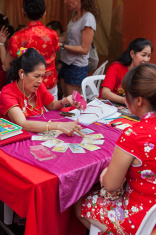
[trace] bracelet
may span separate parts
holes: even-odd
[[[0,45],[4,46],[4,43],[0,43]]]
[[[46,132],[49,133],[49,125],[51,122],[51,121],[50,119],[47,123],[46,128]]]
[[[64,46],[65,48],[65,43],[63,43],[61,47],[61,49],[65,49]]]
[[[63,104],[63,100],[66,98],[64,97],[61,101],[60,99],[60,103],[64,108],[65,104]]]

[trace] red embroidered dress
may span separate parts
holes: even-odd
[[[7,116],[7,113],[9,109],[15,106],[19,106],[24,112],[23,112],[26,118],[37,115],[41,114],[44,112],[45,112],[44,106],[45,106],[53,102],[54,98],[52,95],[46,88],[41,82],[41,84],[38,88],[36,92],[36,104],[33,108],[29,103],[29,98],[23,94],[23,92],[19,89],[17,85],[17,81],[14,82],[9,84],[3,87],[3,88],[0,95],[0,115],[3,117]],[[25,103],[24,101],[25,99]]]
[[[17,57],[17,51],[21,48],[19,47],[29,48],[33,48],[37,50],[45,59],[47,64],[46,73],[43,82],[47,88],[48,89],[50,89],[56,86],[58,81],[57,76],[57,72],[55,66],[55,61],[56,53],[59,49],[59,40],[57,35],[55,31],[48,28],[43,25],[41,21],[31,21],[26,28],[24,28],[21,30],[17,32],[10,38],[9,42],[8,49],[7,48],[9,54],[14,57]]]
[[[94,189],[85,196],[82,201],[81,213],[82,217],[86,217],[94,219],[99,221],[107,227],[107,231],[104,233],[99,233],[101,234],[134,235],[147,212],[156,202],[156,113],[148,113],[142,117],[140,122],[133,125],[133,127],[126,128],[119,138],[116,145],[120,148],[129,153],[141,161],[139,166],[131,165],[128,171],[126,176],[127,184],[126,192],[123,198],[119,200],[113,201],[106,200],[99,195],[99,188]]]

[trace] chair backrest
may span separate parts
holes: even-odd
[[[94,75],[100,75],[104,74],[105,67],[108,62],[108,60],[104,62],[93,74]]]
[[[151,234],[151,233],[153,229],[156,224],[156,203],[147,213],[142,222],[136,234],[134,235],[147,235]]]
[[[84,97],[84,98],[86,101],[89,100],[94,97],[98,97],[99,96],[99,92],[101,84],[101,81],[104,80],[105,76],[106,75],[96,75],[87,77],[82,81],[81,86],[82,90],[82,94]],[[88,93],[88,89],[89,87],[89,91]]]

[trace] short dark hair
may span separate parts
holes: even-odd
[[[133,68],[127,73],[126,74],[122,80],[122,81],[121,85],[125,92],[125,96],[128,103],[130,103],[132,102],[130,101],[139,96],[147,100],[151,106],[152,110],[155,111],[156,111],[156,65],[148,63],[145,63]]]
[[[23,0],[23,8],[25,12],[27,17],[31,20],[39,20],[43,15],[46,9],[45,2],[45,0]]]
[[[47,23],[46,27],[50,27],[48,26],[52,27],[50,28],[56,31],[58,29],[59,29],[61,34],[63,33],[63,29],[62,24],[58,21],[49,21],[51,22]]]
[[[8,38],[10,38],[15,32],[14,27],[12,26],[13,25],[8,24],[4,25],[5,27],[5,29],[6,27],[9,34]],[[0,30],[2,27],[4,26],[0,26]]]
[[[0,26],[9,24],[9,20],[8,17],[0,13]]]
[[[150,41],[144,38],[136,38],[135,40],[131,41],[126,51],[121,55],[117,61],[118,61],[122,64],[127,66],[131,64],[132,63],[132,59],[130,54],[130,50],[131,51],[133,50],[135,54],[138,52],[142,51],[146,46],[150,46],[151,50],[152,51],[153,51],[153,47]]]
[[[17,56],[16,59],[12,61],[10,69],[8,72],[7,77],[7,83],[9,83],[16,80],[18,81],[19,79],[19,74],[18,74],[20,69],[23,69],[24,73],[27,74],[34,71],[36,66],[41,65],[39,64],[44,64],[46,68],[46,62],[43,56],[38,53],[34,48],[28,48],[26,52],[22,54],[19,58]]]

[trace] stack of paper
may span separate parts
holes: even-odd
[[[97,99],[95,99],[88,104],[86,109],[80,112],[80,111],[76,109],[71,111],[73,112],[71,113],[75,113],[75,116],[69,117],[67,118],[74,120],[80,119],[79,120],[79,122],[86,125],[92,124],[92,123],[104,118],[105,118],[116,113],[118,109],[114,106],[112,106],[105,104],[101,101]]]

